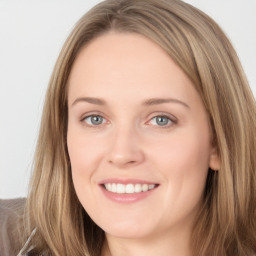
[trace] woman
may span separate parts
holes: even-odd
[[[255,149],[256,113],[255,102],[236,54],[227,38],[214,21],[197,9],[179,0],[107,0],[98,5],[82,17],[65,43],[55,66],[46,97],[30,189],[24,219],[24,246],[19,254],[40,255],[181,255],[256,255],[256,218]]]

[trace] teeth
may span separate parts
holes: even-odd
[[[156,186],[152,184],[149,185],[149,190],[154,188]]]
[[[110,190],[111,192],[112,188],[111,184],[107,184],[107,190]]]
[[[106,183],[108,184],[104,184],[104,185],[106,189],[107,190],[114,193],[118,193],[123,194],[125,193],[130,194],[144,192],[154,189],[157,186],[154,184],[126,184],[128,185],[112,183]]]
[[[117,192],[117,188],[116,184],[113,183],[111,186],[111,191],[113,192]]]
[[[142,187],[142,191],[144,192],[148,191],[149,187],[147,184],[143,184]]]
[[[125,192],[128,193],[134,193],[135,187],[134,189],[134,185],[130,184],[129,184],[125,186]]]
[[[136,184],[135,187],[135,192],[138,193],[142,191],[142,185],[140,184]]]
[[[116,187],[116,192],[119,193],[125,193],[125,185],[123,184],[117,184]],[[111,191],[113,190],[108,190]]]

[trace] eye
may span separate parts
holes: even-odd
[[[163,115],[158,115],[160,116],[156,116],[152,118],[149,122],[149,124],[157,126],[168,127],[174,123],[176,122],[172,120],[171,119],[171,118],[167,116]]]
[[[87,116],[81,120],[84,121],[87,125],[92,126],[98,126],[102,124],[106,123],[106,119],[99,115],[89,115],[91,116]]]

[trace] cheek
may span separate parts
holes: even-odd
[[[80,202],[81,202],[84,207],[88,204],[93,206],[93,202],[90,201],[92,191],[91,190],[93,183],[92,177],[94,172],[97,168],[98,160],[100,152],[99,151],[100,147],[96,146],[89,138],[84,139],[79,132],[69,130],[67,138],[67,142],[69,157],[70,157],[72,177],[75,190]]]
[[[191,129],[184,132],[177,133],[167,141],[158,144],[158,147],[152,151],[151,159],[154,159],[154,165],[159,167],[158,169],[166,180],[168,185],[168,193],[165,195],[171,195],[175,198],[182,198],[186,201],[190,200],[195,202],[201,198],[204,189],[209,166],[210,148],[210,141],[208,133],[203,134],[195,130]],[[169,198],[166,199],[168,202]]]
[[[82,136],[78,133],[74,131],[69,131],[68,134],[67,139],[68,151],[71,163],[72,171],[74,173],[78,175],[84,175],[89,174],[92,169],[93,171],[92,165],[96,165],[97,161],[101,154],[101,147],[99,147],[95,141],[87,137],[83,136]]]
[[[201,136],[196,132],[191,131],[187,131],[184,133],[176,134],[172,136],[167,140],[161,141],[154,146],[152,152],[151,158],[156,160],[159,163],[161,163],[167,166],[172,170],[182,171],[189,172],[189,170],[197,169],[198,171],[208,169],[209,163],[210,151],[210,147],[209,136]]]
[[[97,146],[96,143],[89,138],[84,138],[79,132],[75,131],[68,131],[67,141],[68,151],[70,159],[71,165],[71,169],[73,182],[76,193],[81,203],[85,206],[85,204],[88,200],[88,198],[91,198],[90,194],[93,181],[92,177],[99,163],[99,158],[101,154],[100,151],[101,147]]]

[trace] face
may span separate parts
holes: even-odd
[[[67,141],[72,171],[73,182],[78,197],[84,208],[94,221],[110,236],[132,238],[144,238],[170,234],[179,230],[189,230],[201,205],[206,178],[209,166],[215,170],[217,159],[212,143],[211,131],[206,111],[200,98],[192,83],[183,72],[161,48],[148,39],[136,34],[124,34],[111,32],[94,40],[80,52],[73,66],[69,80],[68,103],[69,115]]]

